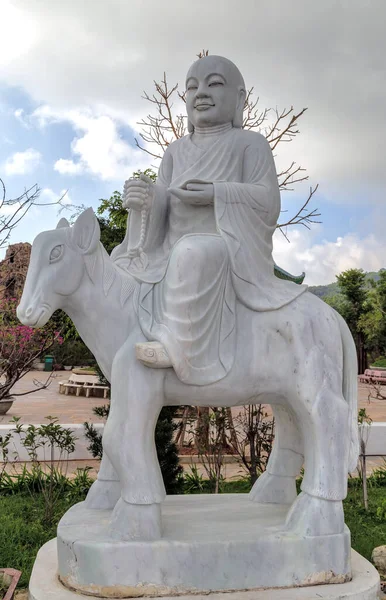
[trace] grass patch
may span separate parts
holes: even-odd
[[[386,498],[386,487],[373,487],[368,490],[369,510],[367,511],[363,508],[362,501],[362,492],[358,489],[349,489],[348,496],[344,502],[345,521],[351,532],[351,543],[353,548],[368,560],[371,560],[372,551],[375,547],[386,544],[386,519],[377,515],[377,509]]]
[[[58,521],[74,502],[70,500],[62,499],[57,503],[54,523],[48,527],[44,521],[44,499],[39,495],[18,494],[11,496],[0,496],[0,566],[14,568],[23,572],[18,584],[18,588],[27,588],[32,568],[38,551],[43,544],[56,536],[56,529]]]
[[[44,543],[56,536],[56,526],[62,515],[75,503],[83,499],[81,494],[76,498],[69,494],[64,494],[55,507],[55,514],[53,522],[50,526],[44,523],[44,500],[40,494],[26,494],[16,493],[12,495],[0,495],[0,566],[13,568],[23,571],[18,587],[23,588],[27,587],[33,565],[37,552]],[[350,486],[348,497],[344,503],[346,522],[351,531],[353,548],[369,560],[374,547],[384,544],[386,539],[386,519],[376,511],[386,498],[386,487],[377,487],[373,486],[369,488],[369,512],[364,511],[361,502],[361,490]],[[251,489],[247,478],[235,481],[221,482],[221,493],[246,493]]]

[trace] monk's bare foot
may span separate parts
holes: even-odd
[[[172,367],[171,361],[164,347],[161,343],[157,342],[148,342],[144,343],[136,343],[136,358],[144,365],[151,368],[167,368]]]

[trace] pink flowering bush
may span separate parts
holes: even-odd
[[[62,343],[63,340],[58,331],[54,331],[53,325],[47,324],[44,328],[36,329],[27,326],[21,325],[16,316],[17,299],[2,299],[0,302],[0,400],[10,396],[10,391],[17,381],[33,368],[33,363],[41,356],[47,352],[54,342]],[[43,385],[37,387],[37,390],[47,386]],[[21,394],[12,393],[13,396]]]

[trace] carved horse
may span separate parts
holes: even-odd
[[[115,264],[100,243],[99,226],[92,209],[80,215],[72,227],[62,218],[56,230],[43,232],[34,241],[23,295],[18,308],[18,317],[25,325],[42,327],[57,309],[62,308],[73,321],[80,335],[95,356],[103,372],[112,385],[111,409],[103,434],[104,452],[99,474],[86,499],[88,507],[96,509],[112,509],[111,534],[119,539],[158,539],[161,535],[161,503],[166,496],[154,444],[154,429],[162,405],[232,406],[258,402],[272,405],[276,424],[276,437],[266,471],[256,482],[250,494],[251,501],[263,503],[287,503],[289,507],[285,529],[297,534],[314,536],[340,533],[344,526],[342,502],[347,492],[347,472],[355,468],[358,454],[357,417],[357,363],[354,343],[344,320],[328,305],[307,291],[280,310],[265,312],[252,312],[240,303],[236,306],[237,344],[234,365],[228,375],[220,381],[206,386],[187,385],[178,380],[173,369],[150,369],[135,359],[135,343],[145,341],[136,314],[138,283]],[[303,465],[305,470],[301,493],[297,497],[295,481]]]

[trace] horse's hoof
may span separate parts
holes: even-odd
[[[110,534],[113,539],[124,541],[137,540],[143,540],[147,541],[156,540],[161,538],[161,504],[155,504],[143,505],[129,504],[120,498],[114,509],[110,523]]]
[[[271,474],[265,471],[256,481],[250,492],[249,497],[253,502],[261,503],[292,504],[296,499],[297,495],[295,478],[293,477],[280,476]]]
[[[302,492],[292,506],[287,516],[284,530],[295,534],[308,537],[313,536],[321,536],[341,534],[344,530],[344,517],[342,501],[333,501],[311,496],[305,492]]]
[[[121,486],[119,481],[106,481],[97,479],[90,488],[85,501],[86,508],[100,510],[104,510],[113,509],[120,498],[121,492]]]

